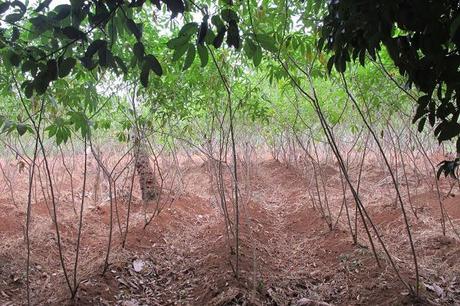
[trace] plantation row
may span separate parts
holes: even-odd
[[[424,286],[425,248],[417,248],[418,228],[426,226],[443,236],[458,240],[457,223],[443,204],[457,193],[460,139],[458,80],[460,34],[458,1],[407,3],[403,1],[284,1],[194,1],[182,0],[62,2],[48,0],[30,3],[19,1],[0,1],[0,87],[1,95],[0,126],[2,187],[6,198],[1,203],[7,219],[21,224],[24,244],[13,247],[24,261],[19,294],[22,303],[37,304],[39,281],[33,254],[39,248],[36,227],[42,217],[52,224],[53,259],[59,259],[60,275],[74,301],[82,294],[79,290],[87,258],[93,258],[104,276],[111,272],[111,263],[139,232],[150,227],[160,215],[188,196],[206,197],[221,217],[226,254],[234,278],[242,284],[247,272],[247,210],[255,208],[254,177],[266,155],[296,170],[304,183],[305,204],[318,214],[330,233],[344,229],[352,245],[368,247],[378,268],[389,269],[410,297],[421,298],[434,287]],[[405,240],[395,247],[387,238],[367,203],[376,201],[361,189],[367,174],[377,169],[391,201],[400,221],[400,234]],[[187,189],[187,163],[195,164],[198,157],[203,162],[209,182],[198,195]],[[435,195],[436,216],[426,216],[417,200],[420,193]],[[94,225],[94,244],[104,243],[104,250],[81,246]],[[47,214],[34,214],[43,203]],[[94,216],[107,209],[102,222]],[[260,209],[272,210],[261,204]]]

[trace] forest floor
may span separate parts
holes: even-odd
[[[215,202],[205,162],[186,163],[183,167],[184,191],[144,229],[143,207],[137,195],[133,201],[127,245],[122,249],[120,230],[115,220],[109,270],[102,276],[103,263],[107,248],[110,205],[106,198],[98,203],[86,204],[78,277],[81,281],[74,304],[79,305],[329,305],[460,304],[460,245],[449,224],[446,237],[441,232],[439,206],[435,192],[419,188],[411,200],[418,214],[418,219],[407,209],[419,262],[422,300],[415,301],[396,276],[379,245],[377,249],[382,267],[378,267],[361,224],[358,233],[359,245],[353,245],[344,209],[336,228],[331,231],[310,200],[308,191],[317,192],[305,183],[305,178],[294,168],[268,158],[264,158],[253,165],[248,185],[251,196],[243,198],[241,205],[240,236],[240,273],[237,281],[230,262],[235,266],[235,257],[231,252],[227,236],[221,211]],[[55,305],[72,304],[60,265],[53,223],[45,200],[32,204],[31,241],[31,304],[36,305]],[[415,285],[415,275],[407,236],[400,208],[395,205],[394,189],[387,174],[371,165],[365,165],[360,194],[405,281]],[[20,305],[26,303],[25,276],[26,250],[23,236],[25,215],[24,209],[15,207],[6,189],[0,196],[0,305]],[[69,201],[70,194],[61,191],[58,212],[65,260],[71,280],[78,220]],[[339,172],[330,166],[324,166],[324,171],[332,214],[337,217],[342,203],[342,190]],[[455,190],[443,203],[454,225],[460,230],[460,194]],[[16,176],[15,191],[27,194],[27,172]],[[126,202],[116,203],[123,227],[126,214]],[[350,196],[347,203],[354,217],[354,202]],[[62,179],[59,186],[63,191],[70,186]]]

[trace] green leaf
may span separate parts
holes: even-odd
[[[198,23],[194,22],[191,22],[184,25],[179,32],[179,36],[190,36],[197,32],[198,28]]]
[[[38,31],[39,32],[44,32],[48,30],[52,29],[51,23],[50,22],[46,16],[42,15],[39,15],[29,20],[32,24],[34,26],[34,30]]]
[[[195,58],[196,52],[195,46],[193,44],[189,44],[188,50],[187,53],[182,71],[184,71],[188,69],[192,64]]]
[[[9,134],[9,132],[12,128],[14,129],[13,121],[12,123],[10,120],[6,120],[3,125],[3,127],[1,133],[8,132]]]
[[[244,47],[243,47],[246,54],[248,58],[253,58],[257,50],[257,46],[250,38],[246,38],[244,43]]]
[[[239,50],[240,48],[240,41],[239,30],[237,25],[235,21],[232,20],[229,24],[227,32],[227,44],[230,48],[232,45],[235,49]]]
[[[257,67],[260,65],[262,58],[262,49],[258,46],[256,46],[256,50],[253,57],[253,62],[256,68]]]
[[[207,43],[205,44],[212,45],[214,40],[216,36],[213,31],[209,28],[208,28],[204,41]]]
[[[459,135],[460,133],[460,124],[456,122],[444,122],[440,124],[440,126],[442,125],[440,133],[438,137],[438,141],[440,142],[451,139],[452,138]]]
[[[421,119],[418,124],[418,131],[421,132],[422,132],[426,122],[427,118],[425,117]]]
[[[148,54],[150,55],[146,55],[144,59],[144,64],[147,63],[148,67],[155,72],[158,76],[162,76],[163,72],[162,68],[160,63],[154,55]]]
[[[199,29],[197,40],[197,44],[203,44],[205,40],[208,30],[208,24],[207,19],[208,21],[208,15],[205,15]]]
[[[268,51],[276,53],[278,51],[275,45],[274,38],[267,34],[258,34],[255,36],[255,40],[259,42],[262,48],[263,48]]]
[[[144,44],[143,46],[142,42],[138,41],[134,46],[133,49],[134,55],[140,60],[142,60],[144,56]]]
[[[182,45],[176,49],[173,55],[172,61],[174,62],[180,59],[185,53],[188,50],[189,44],[186,44]]]
[[[201,63],[201,67],[205,67],[207,65],[209,58],[208,52],[207,48],[203,45],[199,44],[197,47],[197,48]]]
[[[108,62],[107,58],[108,50],[106,46],[104,46],[98,49],[99,65],[102,67],[106,67],[108,66]]]
[[[24,15],[24,13],[12,13],[14,14],[10,14],[5,17],[5,21],[9,23],[14,23],[20,20]]]
[[[127,20],[126,18],[126,25],[130,32],[135,36],[137,40],[140,40],[141,36],[141,31],[139,27],[133,20],[128,18]]]
[[[178,13],[183,13],[185,10],[185,5],[183,1],[181,0],[168,0],[163,2],[167,5],[168,10],[172,11],[171,18],[175,18],[176,17]]]
[[[329,59],[327,63],[327,71],[329,75],[331,74],[335,59],[335,55],[332,55]]]
[[[63,78],[70,74],[70,73],[76,64],[76,59],[72,57],[68,57],[68,58],[62,60],[59,65],[59,77],[62,78]]]
[[[335,55],[334,62],[336,70],[340,73],[341,73],[345,72],[346,68],[346,59],[344,55],[339,53],[336,53]]]
[[[460,16],[457,16],[454,21],[450,24],[450,38],[452,39],[455,35],[458,30],[458,29],[460,25]]]
[[[49,80],[45,72],[40,72],[35,78],[33,82],[35,90],[36,90],[37,94],[41,95],[45,93],[49,85]]]
[[[8,10],[10,6],[10,3],[8,2],[2,2],[4,3],[0,3],[0,14],[2,14]]]
[[[27,131],[28,129],[27,125],[20,123],[19,122],[16,126],[16,128],[20,136],[24,135]]]
[[[233,21],[238,22],[238,15],[233,10],[229,9],[225,9],[221,11],[221,13],[222,19],[229,23]]]
[[[9,49],[7,55],[8,62],[13,66],[18,67],[21,61],[21,56],[13,50],[11,49]]]
[[[127,140],[127,138],[124,132],[119,132],[115,135],[117,135],[117,138],[119,142],[126,142]]]
[[[58,64],[56,60],[55,59],[51,59],[47,61],[47,71],[46,71],[48,79],[51,80],[56,80],[58,77]]]
[[[76,131],[80,130],[83,138],[84,137],[85,137],[89,131],[89,122],[86,116],[83,112],[76,111],[72,111],[68,113],[74,126]],[[62,129],[64,142],[66,141],[70,133],[65,129],[65,126],[62,126]],[[59,133],[59,128],[58,131]]]
[[[85,57],[90,58],[102,47],[107,45],[107,41],[99,39],[95,40],[88,46],[88,47],[85,53]]]
[[[143,87],[147,87],[148,85],[148,80],[150,71],[150,67],[149,67],[148,63],[144,62],[144,63],[142,66],[140,77],[140,81]]]
[[[68,26],[62,29],[62,33],[70,39],[73,40],[86,40],[86,34],[83,32],[71,26]]]
[[[29,82],[25,87],[24,91],[26,98],[31,98],[33,95],[33,89],[34,91],[33,83]]]
[[[190,38],[190,36],[180,36],[176,38],[174,38],[172,39],[167,42],[167,47],[170,49],[177,49],[182,46],[187,44],[189,42]]]
[[[412,121],[413,124],[419,119],[429,112],[429,111],[427,108],[428,105],[431,100],[431,98],[429,95],[425,95],[418,98],[417,102],[418,104],[417,108],[416,113]]]
[[[226,27],[225,26],[222,20],[218,15],[214,15],[211,19],[211,23],[216,27],[218,31],[222,28]]]
[[[67,4],[63,4],[55,7],[54,11],[57,13],[55,17],[53,18],[56,20],[61,20],[69,16],[71,12],[71,6]]]
[[[226,28],[224,27],[223,27],[219,29],[218,33],[213,42],[214,47],[217,49],[222,45],[224,37],[226,32]]]
[[[46,1],[42,1],[35,10],[35,12],[39,12],[43,10],[49,6],[49,4],[53,1],[51,0],[44,0]]]

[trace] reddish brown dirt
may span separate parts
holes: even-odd
[[[360,221],[358,227],[359,246],[353,245],[343,211],[336,228],[331,231],[309,198],[308,190],[314,191],[300,172],[279,162],[266,159],[255,164],[249,183],[251,196],[241,204],[239,278],[235,278],[232,268],[236,265],[234,240],[227,236],[221,211],[214,200],[206,164],[186,164],[183,169],[184,193],[175,195],[168,191],[173,200],[144,230],[144,211],[137,191],[132,207],[127,244],[123,250],[117,218],[121,220],[123,229],[127,211],[125,197],[112,206],[113,236],[110,265],[105,275],[101,275],[107,247],[111,208],[104,194],[102,203],[91,203],[88,197],[85,210],[78,278],[81,282],[75,300],[71,303],[59,261],[54,224],[49,215],[48,203],[41,201],[32,204],[31,241],[31,302],[35,305],[61,305],[65,304],[90,305],[320,305],[330,304],[347,305],[455,304],[460,302],[460,245],[451,226],[447,224],[447,238],[441,235],[439,205],[434,191],[421,188],[411,201],[419,215],[416,220],[405,200],[419,260],[422,300],[415,301],[394,273],[381,247],[376,245],[381,267],[377,266]],[[400,208],[394,206],[394,193],[384,171],[367,166],[360,191],[364,203],[399,269],[404,281],[414,285],[413,264]],[[0,197],[0,305],[20,305],[26,303],[25,286],[25,248],[23,236],[24,210],[14,207],[6,194]],[[64,259],[71,279],[78,222],[68,195],[58,204],[59,226],[64,248]],[[330,197],[331,212],[335,218],[339,213],[342,197],[339,173],[329,165],[323,169]],[[453,227],[460,229],[460,197],[455,195],[443,200],[443,204],[451,219]],[[354,214],[353,198],[348,193],[347,200],[350,212]],[[144,266],[136,272],[133,262],[139,262]],[[17,179],[26,180],[26,174]],[[448,188],[443,186],[444,195]]]

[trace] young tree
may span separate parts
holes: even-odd
[[[398,0],[394,1],[372,0],[358,1],[346,0],[329,1],[323,27],[320,46],[334,53],[329,60],[328,67],[330,71],[334,65],[338,72],[344,73],[348,62],[358,60],[364,66],[367,54],[373,60],[377,60],[381,46],[385,46],[391,58],[401,74],[407,78],[406,88],[410,88],[414,84],[423,94],[417,100],[417,109],[412,122],[418,122],[418,130],[422,131],[427,120],[434,129],[434,133],[440,143],[452,139],[457,139],[457,153],[460,154],[460,125],[458,121],[460,114],[460,51],[460,2],[448,0],[430,1],[412,1]],[[444,164],[438,173],[452,174],[459,161],[455,160]]]

